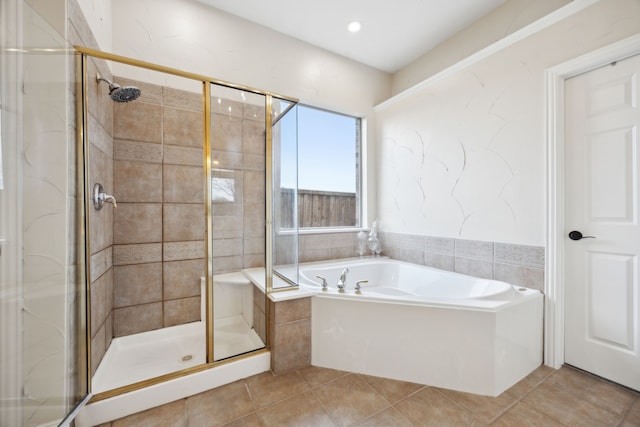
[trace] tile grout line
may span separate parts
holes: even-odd
[[[277,405],[283,402],[292,398],[297,397],[311,390],[311,388],[302,377],[296,369],[290,372],[295,372],[300,378],[309,388],[306,390],[288,396],[278,400],[275,400],[263,406],[257,406],[257,403],[253,402],[253,397],[251,402],[254,403],[255,411],[257,412],[260,410],[273,406]],[[271,370],[267,372],[271,373],[273,377],[277,377]],[[248,384],[247,382],[247,388],[250,388]]]
[[[250,399],[254,411],[252,411],[230,420],[226,423],[224,425],[237,421],[254,413],[258,419],[262,422],[262,420],[258,412],[258,411],[274,406],[292,398],[297,397],[303,394],[309,390],[304,391],[269,403],[269,404],[263,406],[259,406],[254,398],[253,394],[251,392],[251,388],[246,380],[247,379],[243,379],[243,383],[246,389]],[[275,377],[276,376],[272,371],[268,371]],[[298,373],[297,369],[295,372]]]
[[[434,391],[438,393],[456,406],[460,408],[467,413],[475,420],[481,423],[483,422],[478,418],[474,412],[468,409],[463,405],[455,401],[444,393],[440,391],[437,387],[434,387],[430,386]]]
[[[360,425],[365,422],[369,421],[378,415],[390,409],[392,409],[399,413],[403,418],[413,425],[410,420],[409,420],[399,411],[395,408],[393,404],[388,404],[390,405],[372,414],[364,419],[357,422],[353,424],[351,424],[351,426],[355,426]]]
[[[392,408],[393,408],[399,413],[413,425],[413,424],[397,407],[398,404],[407,400],[418,393],[426,389],[432,387],[427,385],[422,385],[419,389],[411,393],[403,398],[392,404]]]
[[[398,404],[408,399],[423,390],[431,386],[423,385],[419,389],[411,393],[397,401],[393,403],[390,403],[390,406],[378,412],[365,420],[363,421],[366,421],[370,419],[374,416],[390,408],[393,409],[400,414],[400,416],[412,425],[414,425],[397,407]]]
[[[549,375],[544,376],[541,380],[534,385],[526,392],[517,399],[511,404],[509,405],[495,417],[489,420],[489,425],[497,421],[501,417],[518,404],[521,403],[532,408],[537,412],[539,411],[534,407],[523,402],[524,398],[531,394],[535,390],[548,380],[555,372],[553,371],[548,374]],[[559,422],[560,421],[543,412],[544,415],[549,417]]]
[[[605,383],[618,388],[629,391],[639,399],[640,399],[640,393],[623,385],[616,383],[613,381],[599,376],[591,372],[569,365],[563,365],[564,368],[571,370],[579,374],[585,375],[588,377],[601,383]],[[575,397],[580,398],[580,395],[575,394],[573,390],[564,383],[558,382],[558,383],[550,384],[566,392]],[[607,407],[602,406],[594,402],[587,401],[590,405],[608,412],[616,417],[618,414],[614,412]],[[621,424],[635,401],[636,400],[632,400],[628,408],[623,412],[621,420],[616,425]],[[550,377],[560,370],[551,373]]]
[[[330,411],[329,411],[324,403],[317,394],[316,391],[319,387],[315,387],[310,389],[310,391],[314,396],[316,399],[320,404],[323,410],[327,415],[333,424],[334,426],[338,427],[340,424],[336,422]],[[324,384],[328,384],[330,382],[328,382]]]
[[[381,413],[389,409],[389,408],[393,408],[393,404],[391,403],[368,382],[359,374],[357,372],[355,375],[369,387],[373,392],[381,397],[387,404],[387,406],[374,413],[362,420],[356,423],[355,425],[360,424],[366,421],[371,419]]]
[[[301,373],[300,375],[312,390],[320,387],[334,382],[346,376],[354,374],[355,373],[344,371],[339,371],[345,373],[335,378],[329,380],[325,382],[313,386],[310,384],[308,382],[304,377]],[[297,373],[300,370],[296,370]],[[312,366],[314,365],[309,365]]]
[[[243,384],[249,396],[250,401],[251,401],[254,412],[258,412],[257,411],[256,403],[248,383],[245,378],[244,380],[243,378]]]
[[[184,425],[185,427],[189,425],[189,412],[188,399],[190,396],[184,398],[184,408],[183,419]],[[112,426],[112,423],[109,425]]]
[[[631,401],[625,410],[620,416],[619,420],[616,424],[616,426],[622,426],[624,421],[631,410],[635,403],[640,401],[640,397],[636,397],[636,399],[632,400]]]
[[[508,412],[510,410],[520,403],[522,403],[526,405],[526,403],[522,402],[522,399],[529,393],[526,393],[526,394],[515,400],[515,401],[508,405],[501,411],[495,416],[488,421],[489,426],[490,425],[495,422]],[[535,385],[534,389],[538,387],[536,386]]]
[[[640,403],[640,396],[639,396],[635,398],[637,399],[631,401],[627,408],[622,415],[620,419],[616,425],[616,427],[622,426],[625,420],[631,411],[631,410],[636,403]]]

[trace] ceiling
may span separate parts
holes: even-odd
[[[326,0],[313,2],[300,0],[198,0],[203,3],[282,33],[390,73],[397,71],[506,1],[501,0]],[[347,31],[347,25],[354,20],[362,22],[362,31],[354,34]]]

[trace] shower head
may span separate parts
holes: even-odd
[[[103,78],[99,73],[96,78],[98,82],[103,81],[109,83],[109,94],[113,101],[122,103],[132,101],[138,98],[142,94],[139,88],[132,86],[122,86],[116,83],[112,82],[107,79]]]

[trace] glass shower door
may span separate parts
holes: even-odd
[[[74,170],[75,134],[72,121],[68,119],[70,87],[73,83],[68,66],[73,63],[63,36],[54,28],[55,18],[47,15],[48,7],[65,6],[63,1],[53,1],[44,8],[31,2],[3,1],[0,10],[0,319],[0,426],[17,426],[58,425],[87,393],[84,353],[83,293],[80,287],[84,273],[81,251],[75,245],[78,230],[74,227],[77,204],[82,204],[82,197],[76,193]]]
[[[298,110],[297,104],[286,100],[274,99],[272,107],[272,119],[273,195],[273,280],[272,284],[273,290],[286,289],[297,286],[298,282],[298,180],[297,160]]]
[[[199,80],[87,55],[85,72],[86,110],[87,194],[92,197],[98,184],[116,199],[98,206],[91,201],[88,207],[88,254],[91,260],[88,286],[90,290],[90,328],[92,391],[95,395],[124,392],[167,375],[179,376],[181,372],[206,363],[205,302],[201,279],[205,274],[207,232],[206,227],[203,84]],[[116,91],[121,95],[138,93],[139,97],[124,103]]]
[[[211,130],[210,134],[211,176],[211,250],[213,301],[213,348],[214,362],[266,347],[266,313],[264,293],[252,283],[242,271],[254,269],[261,272],[265,266],[265,220],[266,198],[265,173],[266,158],[265,143],[265,96],[229,87],[211,84]]]

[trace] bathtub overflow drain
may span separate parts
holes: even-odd
[[[193,355],[186,355],[182,357],[182,361],[185,362],[191,360],[193,357]]]

